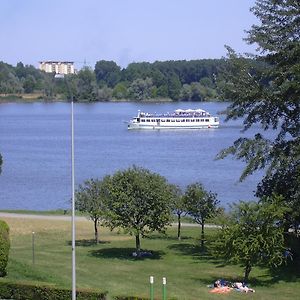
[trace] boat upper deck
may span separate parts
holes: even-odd
[[[139,117],[144,117],[148,118],[155,117],[153,118],[161,117],[159,118],[166,117],[172,118],[177,117],[175,118],[182,117],[186,117],[190,118],[197,117],[211,117],[211,115],[207,112],[204,110],[200,109],[194,110],[190,109],[186,110],[178,109],[174,111],[176,112],[171,113],[159,114],[153,113],[155,114],[149,113],[139,112]]]

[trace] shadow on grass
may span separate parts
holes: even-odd
[[[178,241],[178,240],[177,236],[173,236],[161,234],[152,234],[150,235],[145,237],[145,239],[154,240],[156,239],[161,240]],[[182,235],[181,240],[189,240],[193,239],[192,237],[188,236],[183,236]]]
[[[294,261],[287,265],[284,265],[278,268],[274,269],[270,269],[268,273],[263,275],[258,275],[254,276],[251,271],[248,284],[255,287],[270,287],[277,283],[282,282],[299,282],[300,278],[300,261]],[[210,285],[218,279],[218,272],[216,268],[216,276],[217,277],[208,276],[204,278],[193,278],[194,281],[205,285]],[[243,276],[244,274],[242,269],[241,273],[234,276],[227,276],[224,280],[231,282],[243,282]],[[223,266],[232,265],[229,263],[227,263]],[[217,268],[222,266],[218,265]],[[259,268],[258,266],[253,268]]]
[[[197,259],[206,260],[211,262],[220,263],[220,260],[216,260],[209,252],[206,247],[202,248],[201,245],[188,243],[177,243],[168,246],[168,249],[173,250],[179,252],[184,255],[188,255],[193,257]]]
[[[271,269],[270,270],[270,276],[272,277],[271,284],[276,283],[280,281],[291,282],[295,282],[300,280],[300,259],[293,261],[289,262],[286,266],[285,264],[277,268]]]
[[[162,256],[166,253],[162,251],[159,251],[141,250],[144,252],[148,252],[153,254],[149,256],[135,257],[132,255],[135,251],[137,249],[133,248],[107,248],[103,249],[93,250],[89,251],[89,253],[91,256],[99,258],[114,258],[124,260],[142,261],[145,260],[156,260],[161,259]]]
[[[75,246],[89,247],[94,246],[100,245],[103,244],[107,244],[111,242],[107,241],[101,241],[100,239],[96,245],[95,239],[84,239],[82,240],[76,240],[75,242]],[[67,243],[68,245],[72,245],[72,241],[68,241]]]

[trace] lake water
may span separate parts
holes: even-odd
[[[101,178],[118,170],[127,168],[133,165],[141,166],[165,176],[170,182],[184,187],[189,184],[199,181],[209,190],[218,194],[218,198],[224,207],[235,201],[253,199],[256,186],[261,177],[260,173],[248,178],[242,183],[237,182],[245,164],[230,158],[216,161],[215,157],[220,150],[232,144],[238,137],[252,135],[254,131],[250,131],[245,134],[241,133],[241,121],[223,122],[224,116],[220,114],[221,124],[220,129],[152,131],[128,131],[125,121],[136,115],[138,109],[150,112],[170,112],[180,108],[201,108],[207,110],[213,115],[227,107],[226,103],[177,103],[158,104],[116,103],[75,104],[75,180],[77,185],[91,178]],[[8,103],[0,105],[0,152],[5,160],[0,177],[0,209],[22,209],[45,210],[70,207],[71,189],[70,136],[70,103],[34,103],[30,104]]]

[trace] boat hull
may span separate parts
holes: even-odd
[[[129,123],[128,126],[128,130],[149,130],[174,129],[178,130],[189,129],[214,129],[219,127],[219,124],[209,124],[189,125],[184,126],[176,125],[159,125],[155,124],[151,125],[146,124],[134,123]]]

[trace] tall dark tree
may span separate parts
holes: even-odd
[[[217,212],[217,206],[219,202],[216,197],[216,194],[211,192],[207,192],[204,188],[202,184],[197,182],[189,185],[186,190],[184,197],[184,205],[187,213],[193,217],[196,223],[201,226],[201,248],[204,249],[204,243],[205,239],[204,228],[207,219],[213,217]]]
[[[300,179],[300,2],[296,0],[257,0],[251,11],[259,18],[259,23],[249,30],[247,40],[249,44],[258,44],[258,54],[251,59],[237,54],[229,48],[226,71],[224,75],[227,84],[223,87],[224,97],[233,100],[227,111],[227,120],[239,118],[244,118],[244,130],[248,129],[254,125],[260,124],[263,131],[273,130],[273,134],[266,136],[261,131],[251,138],[241,138],[235,141],[233,145],[220,153],[219,158],[231,154],[246,162],[246,167],[241,177],[241,181],[248,175],[260,169],[266,169],[266,173],[257,190],[257,196],[270,195],[274,192],[282,194],[289,206],[293,208],[293,215],[285,217],[289,225],[293,224],[297,226],[300,224],[300,207],[299,199],[300,187],[299,183]],[[261,67],[254,67],[259,63]]]
[[[111,61],[109,61],[101,60],[96,63],[94,72],[96,76],[97,82],[101,84],[99,85],[103,85],[105,84],[109,87],[113,87],[120,81],[121,75],[121,69],[115,62]]]
[[[135,236],[136,244],[136,251],[138,256],[140,256],[141,247],[140,238],[146,236],[148,232],[159,231],[164,231],[166,225],[169,224],[171,215],[171,202],[172,194],[171,189],[165,178],[158,174],[152,173],[148,170],[134,166],[126,170],[116,172],[115,175],[104,177],[107,202],[108,205],[107,224],[111,229],[119,227],[124,229],[131,234]]]
[[[90,68],[86,67],[82,69],[81,69],[78,74],[77,88],[78,94],[78,100],[95,101],[97,98],[97,88],[95,74]]]

